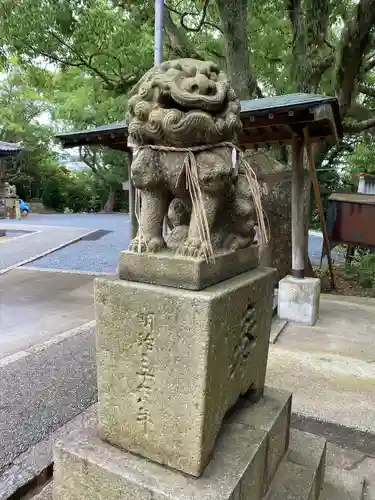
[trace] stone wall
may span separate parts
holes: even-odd
[[[261,265],[275,267],[278,271],[278,276],[279,280],[291,273],[292,265],[291,217],[291,179],[292,173],[290,169],[266,153],[260,152],[247,152],[247,158],[250,164],[256,172],[260,183],[263,196],[263,206],[268,218],[270,229],[270,241],[268,246],[260,254]],[[307,211],[309,194],[310,180],[309,172],[305,171],[305,205]]]

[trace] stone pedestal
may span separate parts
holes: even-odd
[[[318,499],[324,476],[325,440],[315,436],[295,431],[290,434],[289,427],[291,395],[285,392],[266,389],[264,397],[255,405],[243,399],[242,406],[225,420],[217,441],[212,459],[201,477],[196,479],[112,446],[99,439],[95,432],[82,432],[71,436],[63,442],[58,444],[55,451],[54,500],[226,500],[314,500]]]
[[[120,280],[97,279],[95,283],[95,307],[96,315],[99,412],[99,434],[102,439],[114,445],[141,455],[189,474],[199,476],[209,461],[224,415],[236,402],[240,396],[250,391],[255,399],[259,399],[263,391],[267,359],[275,274],[273,270],[262,270],[258,268],[198,292]]]
[[[294,322],[312,326],[316,323],[319,315],[320,289],[320,279],[316,278],[310,278],[298,279],[291,276],[287,276],[279,282],[278,301],[278,314],[281,319],[285,319]]]
[[[19,203],[19,198],[11,197],[13,198],[5,198],[4,200],[5,212],[5,218],[8,219],[21,219]]]
[[[225,280],[258,267],[258,248],[256,244],[234,252],[223,252],[217,255],[214,263],[207,263],[204,259],[200,259],[177,256],[170,251],[166,251],[153,254],[124,251],[120,253],[118,272],[120,279],[135,281],[192,290],[200,290],[221,282]]]
[[[158,281],[156,259],[166,271],[168,286],[149,283],[140,263],[143,257],[127,252],[121,255],[120,270],[132,270],[132,277],[143,275],[142,281],[99,279],[95,280],[95,308],[97,324],[98,410],[98,428],[74,435],[56,446],[53,500],[318,500],[324,475],[325,441],[312,435],[290,431],[291,394],[264,387],[272,312],[273,289],[277,273],[271,269],[254,267],[254,260],[249,260],[248,271],[238,274],[238,265],[231,269],[217,267],[214,273],[201,263],[186,259],[186,266],[202,269],[195,276],[216,277],[217,283],[205,288],[203,279],[191,280],[191,273],[179,273],[184,267],[181,261],[176,267],[168,255],[147,256],[151,282]]]

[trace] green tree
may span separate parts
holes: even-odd
[[[127,104],[127,94],[117,94],[111,90],[106,90],[100,81],[93,76],[86,74],[74,67],[70,67],[51,76],[53,80],[53,85],[49,85],[48,93],[50,101],[53,105],[51,116],[60,129],[72,128],[77,129],[86,129],[101,124],[123,120]],[[114,211],[116,197],[122,192],[122,183],[128,179],[127,158],[124,154],[103,148],[80,148],[79,157],[92,171],[97,178],[97,182],[103,185],[106,197],[100,208],[107,212]]]
[[[258,96],[299,91],[306,92],[319,92],[338,96],[347,136],[356,141],[361,133],[375,126],[374,107],[375,47],[373,33],[375,22],[375,0],[255,0],[251,2],[247,0],[167,0],[165,12],[165,52],[167,57],[186,57],[211,58],[227,70],[238,97],[245,99]],[[64,126],[89,126],[124,119],[127,91],[153,63],[153,0],[117,0],[109,3],[104,0],[47,0],[41,3],[33,0],[0,0],[0,37],[4,40],[3,56],[16,55],[21,63],[33,71],[34,77],[55,104],[56,115]],[[316,149],[318,163],[331,154],[332,144]],[[47,61],[54,65],[55,71],[48,75],[40,69],[41,61]],[[288,161],[287,151],[283,148],[277,153],[282,160]]]
[[[212,57],[227,69],[239,97],[247,98],[260,94],[261,87],[270,93],[294,91],[320,91],[338,94],[343,119],[354,112],[351,104],[368,93],[375,65],[374,44],[372,33],[375,22],[375,0],[361,0],[355,3],[350,0],[261,0],[250,3],[246,0],[186,1],[169,0],[165,14],[166,52],[171,56]],[[54,63],[62,72],[73,67],[86,78],[90,76],[99,81],[102,88],[115,95],[123,95],[152,64],[153,26],[153,2],[149,0],[107,2],[103,0],[90,0],[85,2],[50,0],[40,3],[29,0],[0,0],[0,33],[6,42],[6,50],[17,55],[25,64],[34,65],[36,60],[41,57]],[[371,108],[371,119],[347,123],[347,133],[359,132],[374,124]]]
[[[29,74],[18,65],[17,60],[9,60],[4,68],[6,72],[4,77],[0,81],[0,104],[2,111],[0,115],[0,139],[11,142],[21,143],[23,149],[21,153],[4,161],[0,170],[0,182],[4,181],[6,177],[18,187],[22,196],[26,198],[31,197],[36,188],[36,184],[40,183],[42,178],[49,166],[55,164],[55,158],[50,149],[51,143],[52,130],[48,127],[39,123],[38,118],[49,110],[49,104],[32,84]]]
[[[343,182],[346,191],[350,191],[357,192],[359,178],[359,174],[366,173],[375,175],[375,141],[373,135],[369,133],[366,133],[356,141],[352,152],[345,157],[345,168]]]

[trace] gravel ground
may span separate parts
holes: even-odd
[[[128,215],[124,214],[33,214],[27,219],[22,220],[22,224],[73,227],[93,229],[100,229],[111,231],[96,241],[80,241],[76,243],[35,261],[26,266],[31,267],[49,268],[92,272],[115,272],[120,251],[128,247],[130,240],[130,221]],[[312,231],[309,238],[309,253],[313,265],[319,265],[322,245],[322,237],[320,233]],[[334,251],[334,260],[340,260]],[[14,221],[15,229],[18,221]]]
[[[91,272],[106,272],[111,273],[116,271],[120,251],[128,247],[130,238],[130,224],[128,215],[124,214],[45,214],[41,215],[33,214],[27,219],[22,221],[23,224],[57,226],[107,230],[111,232],[94,241],[80,241],[30,263],[26,267],[33,267]],[[18,221],[14,221],[15,228]]]

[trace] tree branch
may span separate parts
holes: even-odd
[[[334,63],[334,54],[332,45],[327,41],[328,19],[329,18],[330,6],[329,0],[312,0],[306,2],[305,9],[302,8],[303,2],[300,0],[286,0],[286,5],[291,23],[292,31],[292,50],[293,56],[291,70],[291,76],[295,89],[299,92],[314,92],[318,87],[323,75]]]
[[[375,69],[375,58],[373,59],[368,61],[364,66],[364,72],[367,73],[373,69],[374,67]]]
[[[317,89],[320,82],[324,73],[330,69],[333,65],[335,61],[335,55],[333,51],[330,55],[329,55],[323,60],[318,64],[316,66],[312,71],[309,80],[311,87],[315,90]]]
[[[116,85],[116,81],[110,78],[106,75],[99,69],[92,65],[92,58],[99,53],[95,53],[86,60],[70,45],[66,42],[61,37],[51,30],[47,30],[47,33],[57,40],[60,45],[72,53],[76,58],[80,62],[75,62],[62,59],[54,54],[44,52],[42,55],[62,64],[75,67],[85,67],[92,72],[101,78],[106,84],[109,90],[115,89]]]
[[[324,170],[329,169],[336,159],[343,151],[352,152],[354,148],[352,144],[349,143],[344,141],[340,141],[339,143],[334,145],[329,151],[325,157],[324,160]]]
[[[292,28],[292,39],[294,45],[300,33],[301,13],[301,0],[287,0],[286,5],[288,11],[291,24]]]
[[[375,88],[364,84],[358,84],[357,88],[359,92],[367,95],[371,97],[375,97]]]
[[[88,147],[80,146],[79,149],[79,155],[81,159],[93,172],[96,175],[104,182],[107,183],[106,179],[97,167],[96,162],[96,153],[92,153],[89,149]]]
[[[344,132],[346,133],[350,133],[354,134],[364,132],[362,131],[368,130],[374,127],[375,127],[375,118],[370,118],[372,119],[364,120],[359,122],[353,123],[348,123],[344,124]]]
[[[210,54],[211,54],[217,58],[217,59],[221,60],[225,60],[225,56],[221,53],[217,51],[216,50],[211,48],[207,48],[207,52]]]
[[[198,54],[193,45],[190,41],[184,29],[176,25],[173,20],[171,15],[170,8],[167,7],[164,11],[164,26],[167,37],[167,41],[169,46],[174,53],[179,57],[185,58],[190,57],[202,60],[202,56]]]
[[[183,28],[187,31],[195,32],[199,32],[203,26],[207,26],[213,28],[217,30],[222,34],[224,33],[221,28],[215,24],[210,22],[206,21],[208,7],[211,0],[205,0],[201,14],[201,17],[199,21],[198,26],[194,27],[190,27],[185,24],[185,18],[189,16],[198,16],[200,13],[188,12],[183,12],[180,17],[180,23]]]

